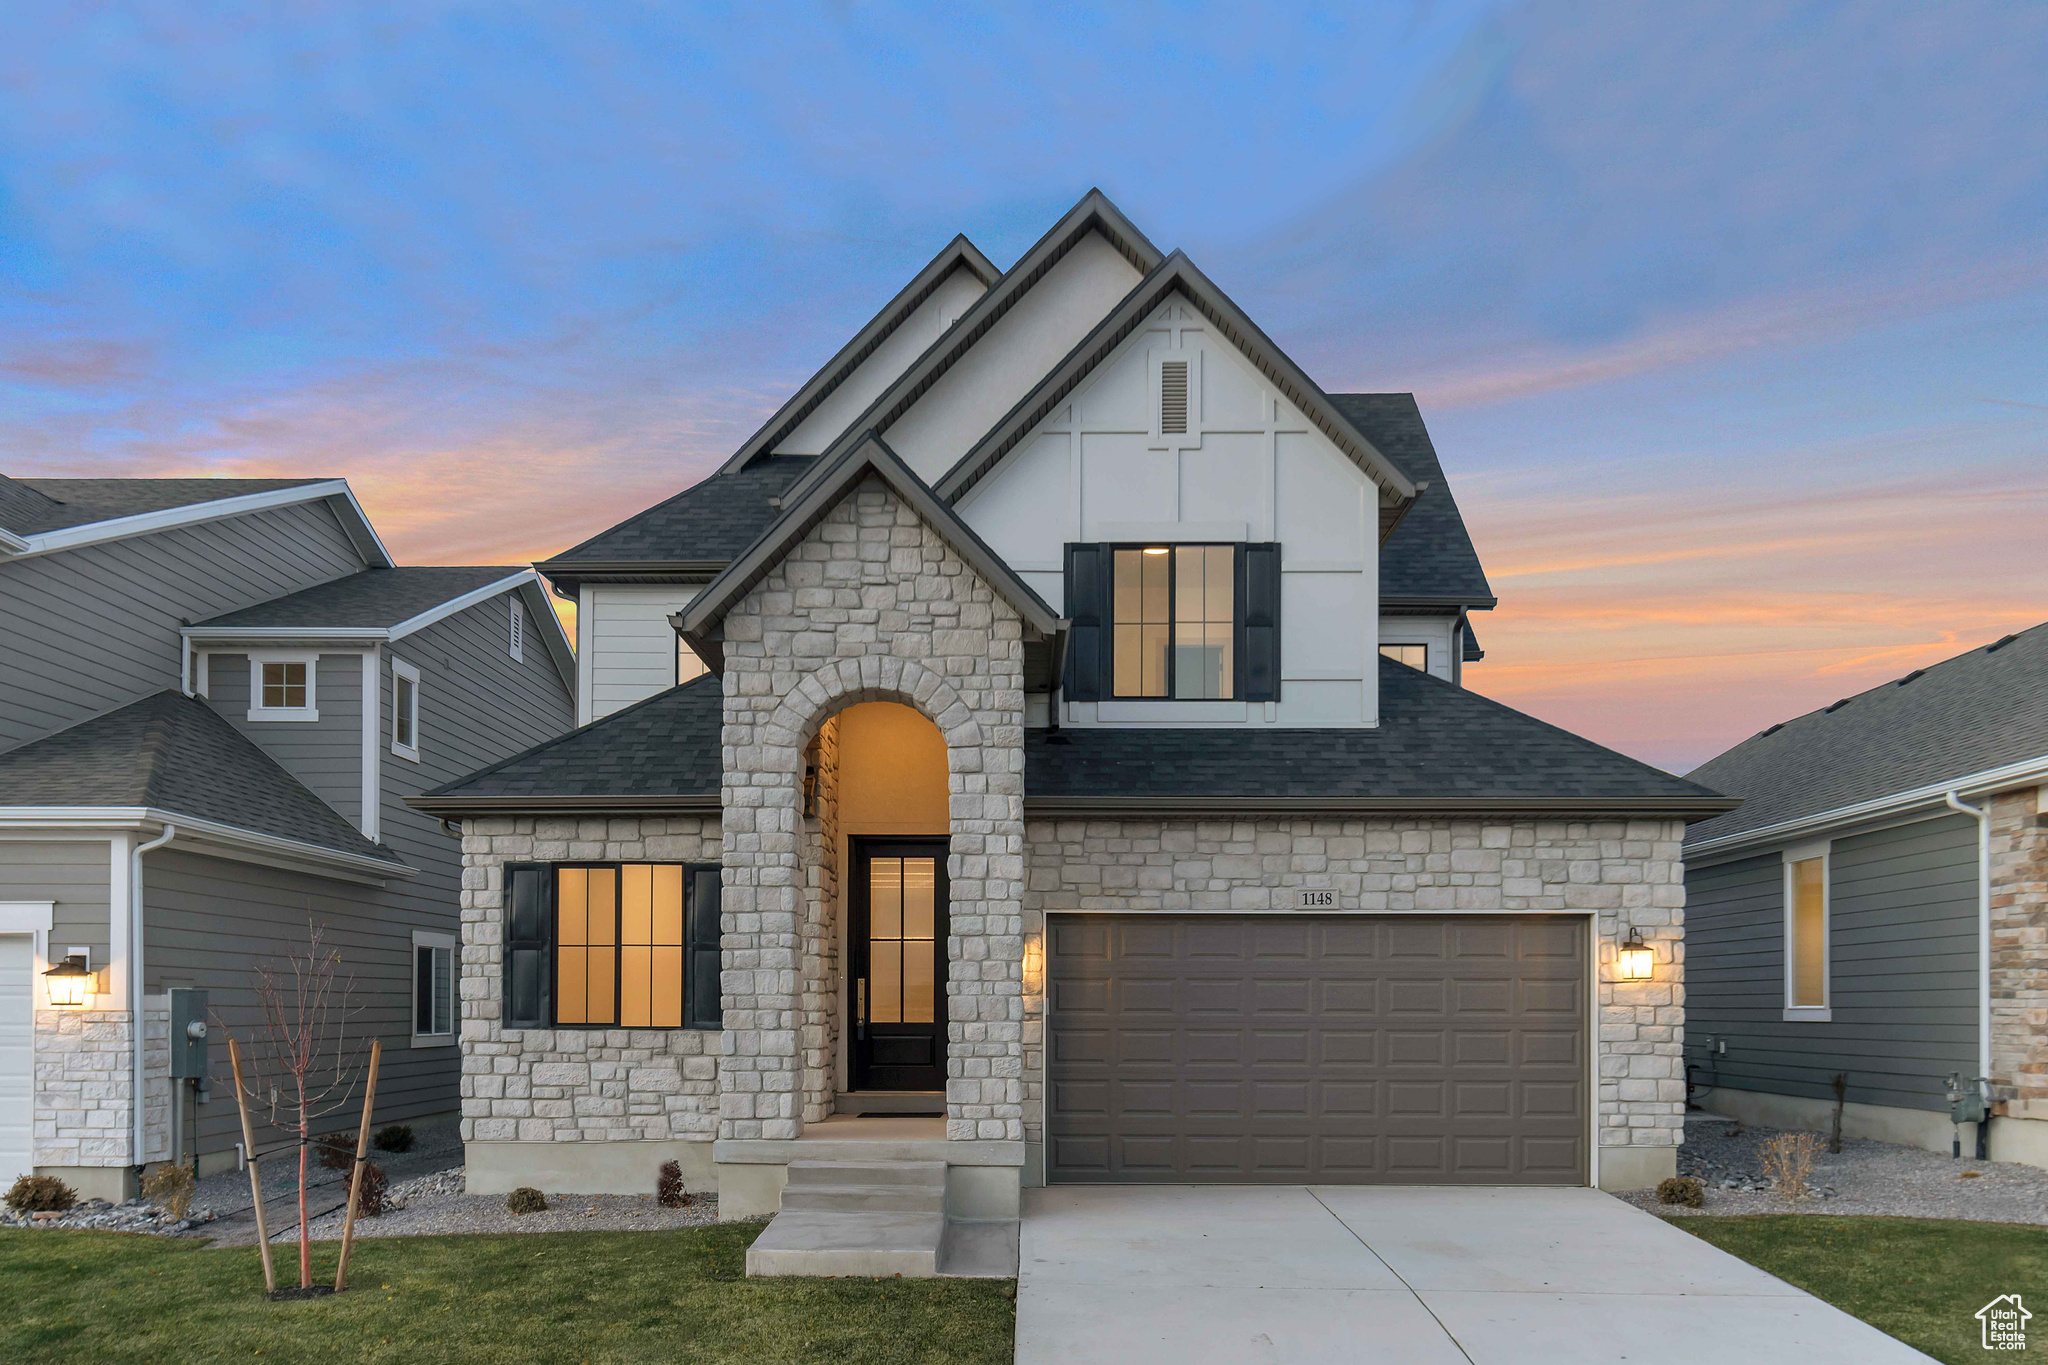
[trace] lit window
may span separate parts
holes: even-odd
[[[417,1040],[452,1041],[455,1031],[455,939],[449,935],[414,932],[414,1013],[413,1032]]]
[[[311,654],[293,654],[264,653],[250,655],[250,703],[247,718],[252,721],[318,721],[316,706],[316,657]]]
[[[1379,648],[1382,656],[1419,671],[1427,671],[1428,663],[1428,646],[1424,644],[1382,644]]]
[[[627,864],[556,868],[555,943],[555,1022],[561,1026],[681,1027],[683,1022],[684,944],[683,868],[679,864]]]
[[[1112,618],[1112,695],[1118,698],[1228,699],[1235,695],[1234,640],[1236,627],[1235,546],[1229,545],[1119,547],[1113,551]]]
[[[419,737],[420,675],[417,668],[395,657],[392,661],[393,678],[392,753],[416,763],[420,760]]]
[[[1824,849],[1810,851],[1800,850],[1786,858],[1786,1008],[1790,1017],[1824,1017],[1829,1007],[1828,974],[1828,860]]]

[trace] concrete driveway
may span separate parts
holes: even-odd
[[[1349,1365],[1465,1365],[1617,1362],[1728,1365],[1889,1365],[1930,1359],[1843,1312],[1618,1200],[1588,1189],[1132,1186],[1025,1190],[1016,1350],[1018,1365],[1170,1362],[1345,1362]]]

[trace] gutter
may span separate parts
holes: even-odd
[[[133,847],[129,854],[127,899],[128,933],[127,995],[131,1019],[131,1161],[138,1168],[146,1163],[146,1037],[144,1002],[144,961],[143,854],[168,846],[178,833],[176,824],[166,822],[157,838]]]
[[[307,863],[330,869],[342,869],[355,876],[382,880],[417,877],[419,870],[403,863],[329,848],[151,807],[16,807],[0,807],[0,830],[17,829],[44,830],[77,829],[132,830],[151,824],[179,830],[185,846],[202,853],[210,851],[200,845],[215,844],[293,861],[302,871]]]
[[[1943,805],[1951,794],[1982,794],[2011,787],[2038,785],[2048,781],[2048,754],[1859,803],[1801,816],[1687,845],[1684,852],[1688,864],[1696,864],[1701,857],[1748,849],[1752,845],[1769,846],[1828,830],[1835,826],[1903,814],[1920,808]]]
[[[614,814],[671,813],[720,814],[723,806],[721,793],[656,795],[645,796],[617,795],[540,794],[528,796],[437,796],[429,794],[405,797],[406,805],[432,815],[453,818],[469,815],[552,813]]]
[[[1130,813],[1329,812],[1341,813],[1394,813],[1591,815],[1702,819],[1734,809],[1739,803],[1735,798],[1689,797],[1303,797],[1151,795],[1104,796],[1027,794],[1023,802],[1027,815]]]
[[[1978,1034],[1978,1077],[1989,1087],[1992,1062],[1991,1029],[1991,976],[1990,801],[1979,807],[1973,807],[1959,800],[1954,790],[1944,793],[1945,805],[1958,813],[1974,817],[1978,826]]]

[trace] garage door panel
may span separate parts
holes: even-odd
[[[1054,916],[1051,924],[1048,1173],[1056,1181],[1581,1183],[1584,1178],[1588,1097],[1584,920],[1561,917],[1212,916]],[[1067,920],[1099,922],[1093,933],[1069,932]]]

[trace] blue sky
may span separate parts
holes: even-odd
[[[1139,5],[1087,8],[413,5],[15,7],[0,16],[0,468],[10,473],[339,473],[347,476],[410,562],[524,561],[570,544],[706,473],[948,237],[962,230],[1005,265],[1090,185],[1101,185],[1162,246],[1182,246],[1326,387],[1416,391],[1502,597],[1475,686],[1655,762],[1683,769],[1765,724],[2048,615],[2048,81],[2048,8],[2030,5],[1353,5],[1324,9]]]

